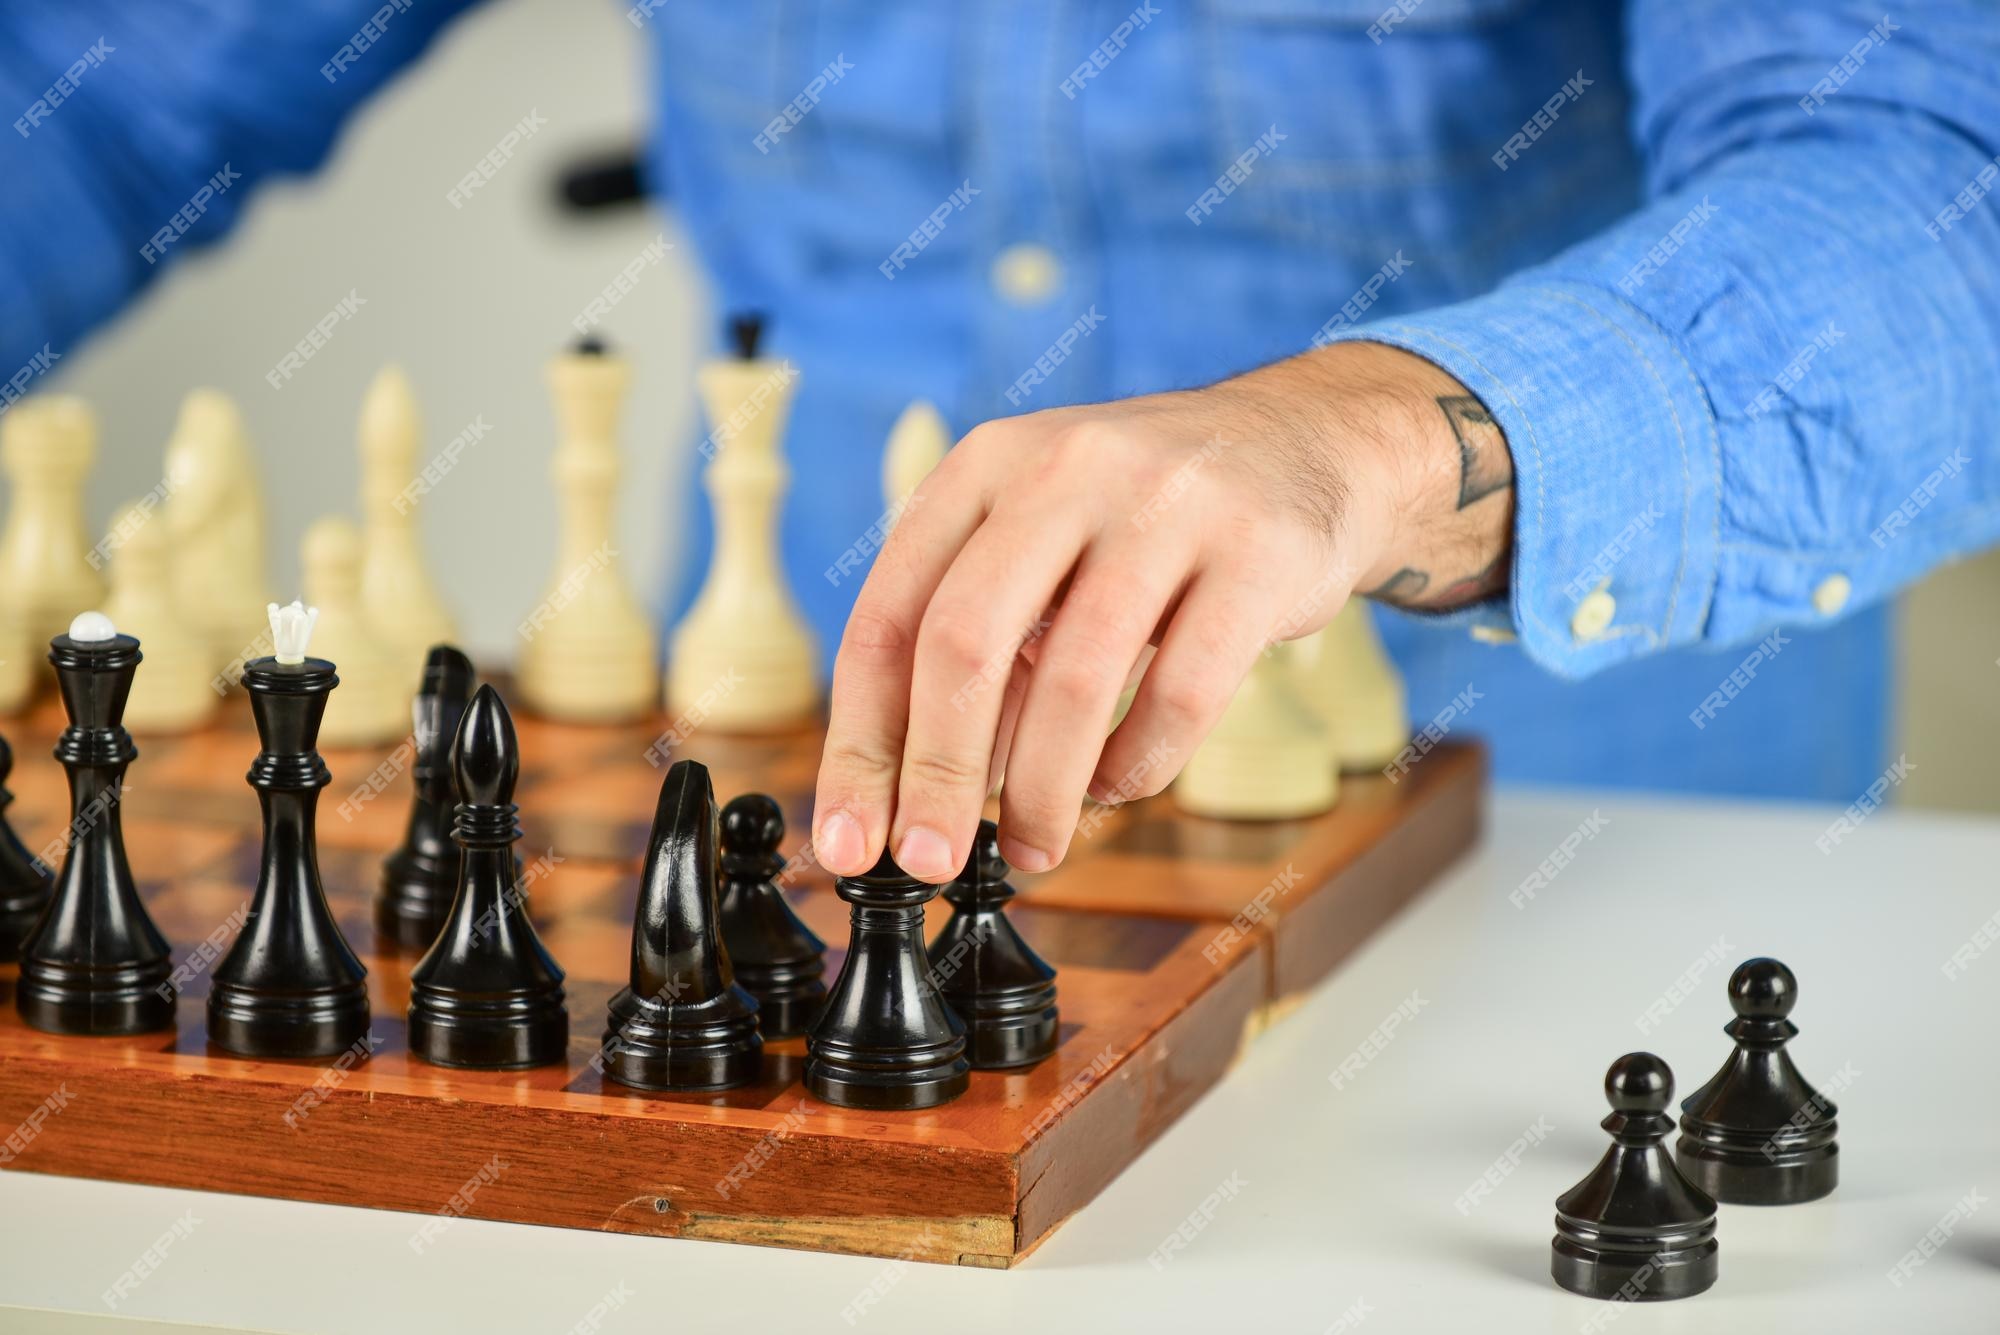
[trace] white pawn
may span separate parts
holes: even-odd
[[[111,588],[101,611],[126,633],[140,639],[145,663],[134,679],[124,716],[125,725],[135,732],[182,732],[198,727],[212,715],[221,697],[212,685],[216,678],[209,645],[184,617],[173,589],[168,533],[148,502],[130,503],[117,514],[101,548],[109,557]]]
[[[935,407],[926,400],[918,400],[909,405],[896,421],[888,437],[883,460],[883,483],[885,506],[892,519],[900,516],[917,487],[941,462],[951,446],[949,429]]]
[[[698,386],[717,439],[730,429],[704,476],[715,518],[715,542],[705,582],[694,604],[673,635],[667,688],[668,709],[678,716],[698,711],[710,727],[723,732],[777,731],[808,721],[819,703],[814,638],[794,603],[779,559],[778,518],[790,473],[779,446],[797,376],[786,365],[754,356],[754,336],[743,335],[738,359],[712,361],[699,368]]]
[[[178,602],[205,645],[212,670],[240,664],[259,654],[266,627],[265,507],[251,446],[238,407],[228,396],[214,389],[195,389],[186,396],[166,452],[166,478],[170,491],[164,510],[172,552],[172,576]]]
[[[0,419],[0,463],[12,486],[13,499],[4,540],[0,540],[0,597],[28,644],[45,643],[65,631],[78,610],[95,606],[103,596],[105,584],[98,569],[101,559],[91,548],[83,515],[83,490],[95,457],[98,433],[93,413],[82,399],[71,396],[44,396],[21,400]]]
[[[1405,686],[1401,676],[1382,647],[1365,602],[1351,597],[1323,630],[1298,642],[1298,662],[1308,700],[1325,721],[1339,768],[1351,772],[1379,771],[1393,761],[1410,739]]]
[[[391,742],[409,733],[415,684],[396,652],[388,647],[368,621],[360,597],[361,537],[357,525],[343,517],[328,517],[315,522],[306,532],[302,546],[303,583],[307,602],[316,606],[315,655],[334,662],[341,684],[330,696],[320,738],[328,747],[359,747]]]
[[[1273,646],[1253,667],[1213,730],[1196,750],[1173,786],[1176,804],[1194,814],[1232,820],[1265,820],[1298,818],[1331,809],[1338,794],[1338,773],[1325,723],[1306,701],[1298,674],[1293,644]]]
[[[522,623],[521,686],[526,703],[546,717],[575,722],[621,722],[644,716],[656,706],[660,684],[658,642],[653,623],[628,584],[612,541],[621,465],[617,443],[617,420],[630,379],[630,365],[593,343],[555,358],[548,371],[562,437],[550,467],[561,505],[557,566],[544,597]]]
[[[361,458],[363,529],[362,601],[371,624],[403,661],[413,681],[418,679],[431,646],[456,641],[457,631],[436,590],[423,558],[410,485],[417,471],[422,428],[410,380],[399,366],[389,365],[376,376],[365,395],[359,420],[358,443]]]

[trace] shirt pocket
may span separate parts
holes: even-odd
[[[1308,245],[1378,262],[1399,246],[1435,247],[1473,261],[1476,251],[1514,252],[1509,212],[1494,199],[1515,187],[1491,161],[1513,131],[1574,73],[1580,52],[1590,52],[1607,86],[1616,82],[1616,16],[1592,0],[1421,0],[1407,8],[1390,0],[1201,0],[1211,151],[1218,176],[1261,141],[1267,144],[1225,208],[1245,221]],[[1618,97],[1585,94],[1571,111],[1578,120],[1622,114]]]

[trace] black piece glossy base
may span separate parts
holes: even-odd
[[[457,875],[455,867],[450,873],[450,881],[441,887],[420,873],[410,874],[392,859],[385,869],[384,883],[375,903],[373,916],[378,943],[404,951],[422,952],[436,940],[450,909]]]
[[[898,1061],[868,1060],[857,1052],[836,1050],[831,1044],[817,1044],[812,1051],[803,1083],[814,1097],[836,1106],[867,1110],[914,1111],[942,1105],[962,1095],[968,1087],[970,1066],[964,1055],[964,1038],[956,1034],[951,1040],[901,1051]]]
[[[1722,1203],[1746,1205],[1781,1205],[1801,1203],[1822,1198],[1836,1190],[1839,1174],[1838,1146],[1830,1144],[1802,1155],[1780,1154],[1774,1162],[1755,1150],[1750,1158],[1697,1143],[1684,1133],[1676,1144],[1676,1160],[1685,1178]]]
[[[665,1005],[635,996],[628,986],[615,996],[607,1008],[609,1022],[603,1041],[606,1077],[622,1085],[658,1092],[696,1092],[722,1090],[754,1082],[761,1068],[762,1048],[759,1032],[761,1009],[733,1009],[696,1022],[686,1018],[687,1008]]]
[[[175,1020],[175,992],[167,985],[171,972],[171,959],[164,958],[139,964],[96,969],[31,960],[24,961],[15,989],[16,1006],[26,1024],[44,1032],[92,1036],[132,1035],[171,1028]]]
[[[210,1042],[230,1053],[275,1058],[331,1057],[353,1047],[366,1036],[371,1018],[365,982],[325,993],[305,994],[293,992],[271,995],[214,980],[207,1004],[207,1029]]]
[[[1603,1252],[1558,1236],[1552,1250],[1551,1275],[1566,1290],[1596,1299],[1639,1302],[1672,1300],[1694,1296],[1712,1287],[1718,1276],[1718,1244],[1712,1237],[1704,1244],[1683,1250],[1648,1253]]]
[[[472,1000],[457,992],[448,994],[413,984],[408,1019],[410,1052],[438,1066],[478,1069],[519,1069],[546,1065],[562,1060],[568,1044],[569,1022],[561,989],[550,995]]]

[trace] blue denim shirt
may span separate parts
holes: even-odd
[[[1179,0],[968,5],[851,0],[634,0],[626,19],[657,56],[659,105],[648,175],[714,276],[720,306],[769,312],[771,352],[798,367],[783,559],[829,655],[860,579],[839,566],[882,516],[879,458],[889,423],[912,398],[931,397],[960,432],[989,416],[1205,383],[1333,339],[1382,339],[1437,361],[1477,393],[1506,431],[1517,469],[1512,587],[1505,599],[1449,616],[1375,615],[1408,680],[1418,725],[1473,686],[1454,727],[1491,738],[1503,777],[1851,800],[1888,762],[1889,599],[1924,570],[2000,535],[2000,355],[2000,15],[1984,0],[1932,0],[1897,13],[1840,0]],[[0,15],[0,105],[31,110],[0,143],[0,379],[72,344],[168,262],[224,231],[258,179],[318,163],[345,113],[423,48],[454,5],[78,2]],[[153,264],[138,252],[227,160],[246,183],[213,196]],[[707,549],[707,515],[688,486],[692,564],[684,605]]]

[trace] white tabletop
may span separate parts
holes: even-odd
[[[1249,1051],[1231,1075],[1018,1269],[1002,1272],[457,1220],[419,1255],[413,1216],[0,1172],[0,1303],[106,1314],[102,1293],[164,1233],[180,1233],[117,1314],[282,1331],[392,1332],[1088,1330],[1570,1332],[2000,1330],[2000,1113],[1994,1017],[2000,1009],[2000,948],[1982,954],[1976,932],[2000,911],[2000,822],[1881,811],[1823,853],[1831,810],[1508,793],[1495,800],[1487,843]],[[1837,1088],[1843,1181],[1830,1199],[1781,1209],[1722,1207],[1719,1284],[1685,1302],[1615,1308],[1560,1292],[1547,1277],[1552,1203],[1602,1153],[1603,1069],[1626,1050],[1655,1050],[1674,1066],[1681,1093],[1707,1078],[1727,1055],[1725,980],[1737,961],[1761,953],[1785,959],[1801,980],[1794,1053],[1808,1080]],[[1602,825],[1522,908],[1509,894],[1596,810]],[[1399,1007],[1408,1017],[1337,1089],[1328,1078]],[[1163,1256],[1162,1243],[1185,1224],[1189,1241]],[[1488,1170],[1496,1184],[1475,1202],[1466,1195]]]

